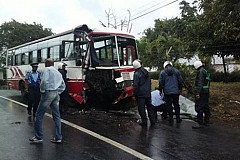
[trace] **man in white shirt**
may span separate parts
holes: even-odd
[[[154,110],[154,112],[156,120],[158,119],[157,116],[157,111],[158,111],[162,112],[161,117],[162,115],[162,119],[167,119],[167,114],[166,110],[165,101],[163,99],[163,94],[162,96],[160,92],[157,87],[156,89],[155,87],[155,90],[151,92],[151,103]]]
[[[50,106],[52,113],[53,119],[55,123],[55,135],[53,139],[51,139],[51,142],[56,143],[61,143],[62,139],[61,128],[61,121],[59,107],[59,101],[60,99],[59,94],[60,94],[64,91],[66,86],[62,77],[62,76],[58,70],[54,68],[54,64],[53,60],[49,59],[47,59],[45,63],[45,67],[46,67],[43,72],[41,81],[40,86],[41,97],[35,119],[34,127],[35,129],[35,136],[30,139],[29,140],[33,143],[42,143],[43,139],[43,117],[46,111],[48,106]]]

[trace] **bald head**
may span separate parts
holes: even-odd
[[[45,67],[55,66],[54,65],[54,61],[53,60],[49,58],[50,59],[46,59],[45,63]]]

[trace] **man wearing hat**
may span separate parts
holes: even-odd
[[[67,72],[66,68],[67,64],[63,62],[62,62],[58,64],[58,71],[60,72],[65,83],[66,88],[65,89],[60,95],[59,108],[60,106],[60,113],[62,113],[66,110],[68,105],[67,103],[69,95],[68,96],[67,81]]]
[[[27,72],[25,77],[25,81],[28,86],[28,106],[27,111],[28,109],[28,114],[31,115],[32,113],[32,108],[33,110],[33,115],[35,118],[35,114],[37,110],[37,109],[40,99],[40,89],[41,73],[37,71],[38,65],[38,63],[33,63],[29,64],[32,66],[32,71]]]

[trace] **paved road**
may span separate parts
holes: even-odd
[[[69,159],[74,160],[117,160],[154,159],[159,160],[164,159],[181,160],[204,159],[240,159],[240,131],[220,126],[213,125],[203,130],[192,130],[191,126],[195,123],[186,119],[180,124],[175,124],[171,125],[166,122],[162,121],[153,127],[142,128],[136,124],[136,115],[124,115],[120,114],[95,111],[88,112],[71,115],[62,115],[62,121],[63,125],[62,130],[64,140],[62,144],[53,144],[49,141],[54,132],[53,122],[50,114],[46,114],[44,121],[44,140],[43,144],[30,144],[28,140],[34,134],[32,117],[27,116],[26,105],[9,100],[12,99],[19,101],[19,92],[11,90],[0,90],[0,160],[43,160],[52,160],[56,159],[61,160]]]

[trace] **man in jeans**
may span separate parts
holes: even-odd
[[[42,143],[43,139],[43,117],[46,111],[47,111],[47,107],[50,106],[52,113],[53,119],[55,123],[55,135],[53,139],[51,139],[51,142],[56,143],[61,143],[62,139],[61,128],[61,121],[59,107],[59,101],[60,99],[59,94],[61,94],[65,89],[65,84],[61,74],[58,71],[58,70],[53,67],[54,63],[51,59],[47,59],[45,63],[45,67],[46,67],[43,72],[41,81],[40,86],[41,97],[38,108],[36,114],[34,125],[35,132],[35,136],[30,139],[29,140],[33,143]]]

